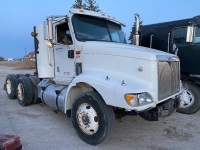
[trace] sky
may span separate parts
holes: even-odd
[[[34,50],[33,38],[31,37],[31,33],[33,30],[33,26],[38,25],[43,23],[47,16],[54,15],[64,15],[68,14],[70,8],[74,4],[75,0],[0,0],[1,7],[0,12],[0,56],[7,58],[22,58],[25,54],[25,52],[28,53]],[[128,38],[132,27],[134,22],[134,14],[138,13],[143,21],[143,25],[156,23],[177,20],[194,17],[195,16],[200,15],[200,0],[193,0],[189,1],[187,0],[95,0],[98,4],[101,11],[116,18],[121,21],[126,23],[126,27],[123,29],[126,35],[126,38]]]

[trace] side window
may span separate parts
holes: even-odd
[[[194,41],[192,42],[196,43],[200,43],[200,27],[198,26],[195,27],[194,37]]]
[[[56,26],[57,34],[57,43],[69,45],[73,44],[72,43],[72,39],[68,24],[67,22],[60,24]]]
[[[175,28],[173,33],[174,37],[174,43],[186,43],[187,29],[186,27],[183,27],[179,28]]]

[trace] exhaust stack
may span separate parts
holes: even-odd
[[[140,21],[140,20],[137,14],[135,14],[135,32],[133,36],[133,45],[135,45],[139,46],[139,33],[140,23],[139,25]]]

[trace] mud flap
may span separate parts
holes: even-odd
[[[145,111],[138,113],[139,116],[148,121],[158,121],[160,117],[163,118],[171,115],[175,112],[179,105],[179,101],[177,97],[176,99],[171,99],[166,102],[162,103],[155,108],[147,111]]]

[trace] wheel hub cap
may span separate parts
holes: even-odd
[[[88,135],[92,135],[96,133],[98,129],[99,125],[97,113],[92,106],[86,103],[83,103],[83,104],[79,106],[76,114],[78,123],[80,128],[84,133]]]
[[[187,89],[183,89],[182,92],[182,94],[180,96],[180,101],[181,99],[180,103],[180,107],[183,108],[187,108],[191,106],[194,102],[195,98],[194,100],[194,96],[191,91]]]
[[[19,83],[17,88],[18,94],[18,96],[19,100],[23,100],[24,94],[23,85],[20,83]]]
[[[6,82],[6,90],[8,94],[11,94],[11,82],[12,81],[8,80]]]

